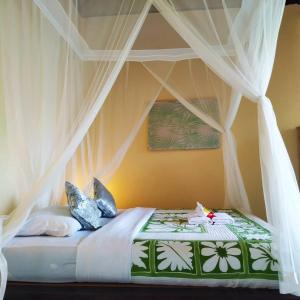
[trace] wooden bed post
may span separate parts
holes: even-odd
[[[299,172],[298,181],[300,185],[300,127],[295,128],[297,129],[297,133],[298,147],[297,146],[298,152],[297,150],[298,154],[298,168]]]

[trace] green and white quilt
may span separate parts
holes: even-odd
[[[278,280],[278,262],[272,253],[271,244],[271,234],[266,228],[236,210],[215,210],[219,212],[225,212],[231,215],[235,221],[234,225],[189,225],[187,221],[187,214],[192,211],[185,210],[171,211],[157,210],[146,223],[134,241],[132,247],[132,264],[131,273],[134,278],[143,277],[158,277],[194,279],[255,279]]]
[[[203,233],[207,232],[207,231],[204,225],[190,225],[187,220],[187,215],[192,211],[186,210],[156,210],[155,212],[147,222],[141,231],[147,233],[167,233],[165,232],[172,233]]]

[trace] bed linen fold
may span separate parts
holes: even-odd
[[[131,249],[133,241],[135,237],[145,223],[153,213],[155,209],[153,208],[134,208],[125,211],[114,219],[110,223],[94,232],[82,240],[77,249],[76,276],[77,281],[82,282],[115,282],[126,283],[131,281]]]

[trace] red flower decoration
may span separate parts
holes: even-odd
[[[215,216],[214,212],[209,212],[209,214],[207,216],[208,218],[213,219]]]

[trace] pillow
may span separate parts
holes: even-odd
[[[100,227],[102,227],[109,223],[111,220],[112,222],[112,218],[102,217],[101,217],[99,221],[100,225]]]
[[[71,213],[80,223],[85,230],[95,230],[103,226],[101,221],[102,213],[98,208],[97,204],[95,200],[91,199],[82,193],[77,187],[70,183],[66,181],[65,186],[69,208]]]
[[[17,234],[19,236],[29,236],[46,235],[58,237],[70,236],[82,228],[79,222],[71,216],[68,207],[50,207],[45,209],[40,210],[31,214],[28,220],[23,227]]]
[[[94,199],[95,199],[99,209],[102,211],[104,217],[106,217],[111,218],[116,216],[117,212],[115,201],[112,195],[105,187],[97,178],[94,178]]]

